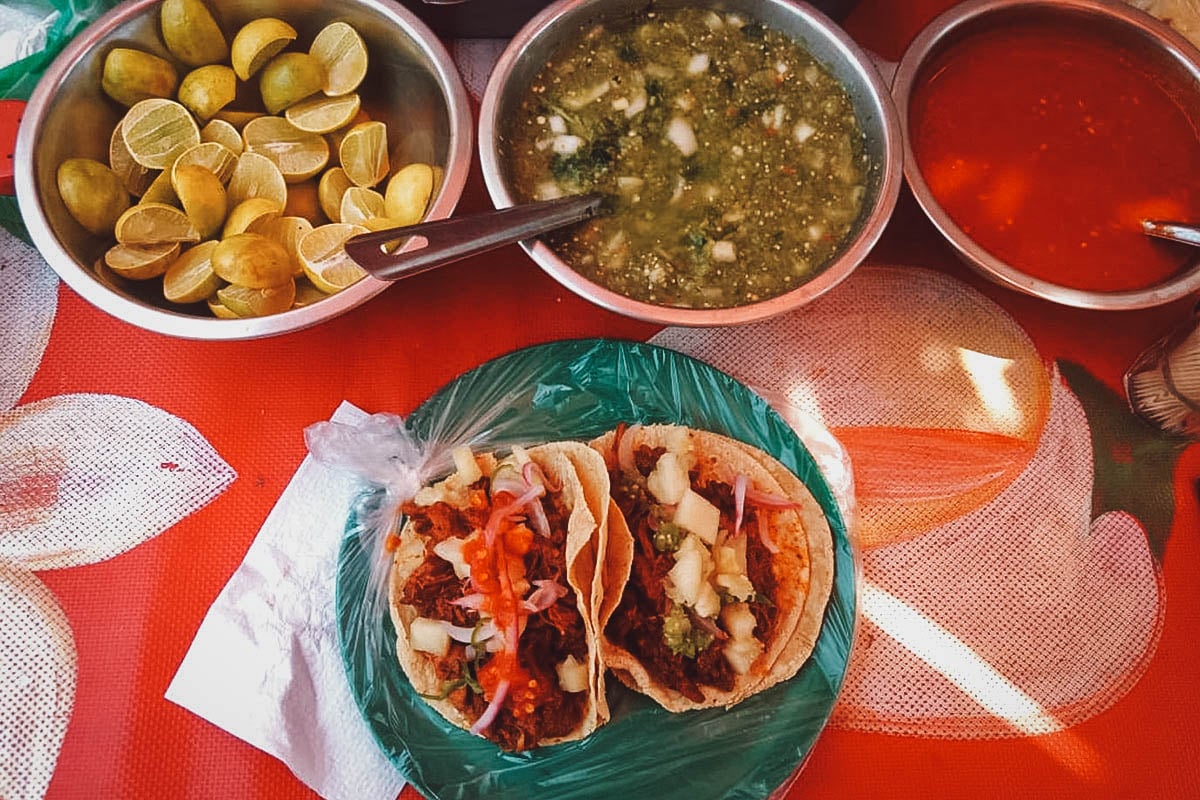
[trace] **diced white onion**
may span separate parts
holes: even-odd
[[[463,556],[463,547],[466,540],[456,537],[450,537],[435,544],[433,549],[434,553],[451,564],[457,578],[462,579],[469,577],[470,570]]]
[[[802,121],[795,126],[794,133],[795,139],[802,144],[806,142],[815,132],[815,128],[807,122]]]
[[[545,200],[555,199],[563,196],[562,189],[553,181],[546,181],[538,184],[535,188],[535,193],[538,199]]]
[[[826,230],[823,225],[815,224],[809,226],[807,231],[809,239],[812,241],[817,241],[825,235]]]
[[[731,603],[724,607],[721,614],[721,620],[725,629],[733,639],[738,640],[752,639],[757,622],[749,606],[744,603]]]
[[[619,176],[617,179],[617,185],[619,190],[624,193],[628,193],[635,192],[644,186],[644,179],[634,176]]]
[[[452,456],[455,465],[456,471],[464,485],[471,485],[483,475],[473,453],[468,445],[461,445],[453,449]]]
[[[612,109],[619,111],[624,111],[628,109],[630,105],[629,99],[625,97],[618,97],[612,101]]]
[[[768,112],[769,118],[767,118],[767,126],[774,130],[779,130],[782,128],[786,118],[786,108],[781,104],[775,106],[773,110]]]
[[[734,672],[740,675],[749,672],[755,661],[763,651],[763,646],[755,639],[736,640],[727,644],[722,652],[729,663]]]
[[[710,60],[707,53],[696,53],[691,58],[687,66],[687,72],[694,75],[705,72],[709,67]]]
[[[703,496],[688,487],[678,502],[671,520],[688,532],[697,535],[702,542],[710,545],[715,543],[720,524],[720,510]]]
[[[584,140],[580,137],[575,135],[563,134],[555,137],[552,143],[553,152],[560,155],[571,155],[577,152],[582,145]]]
[[[736,29],[739,29],[745,26],[746,22],[745,18],[735,13],[728,13],[725,18],[725,22]]]
[[[573,110],[579,110],[601,98],[610,90],[611,84],[607,79],[589,88],[578,94],[565,96],[562,103]]]
[[[587,666],[569,654],[563,661],[556,665],[556,671],[560,688],[566,693],[576,693],[586,691],[588,687]]]
[[[653,78],[666,79],[673,77],[675,73],[673,69],[664,65],[653,62],[649,62],[645,67],[645,73]]]
[[[754,586],[747,576],[743,574],[718,573],[714,579],[717,586],[726,590],[727,596],[740,600],[749,600],[755,593]]]
[[[642,111],[647,107],[647,95],[643,92],[639,92],[629,101],[628,106],[624,109],[624,113],[627,118],[632,118]]]
[[[680,548],[675,554],[675,563],[665,576],[664,591],[671,600],[693,607],[698,599],[705,581],[703,554],[697,550]]]
[[[671,196],[668,201],[670,203],[676,203],[682,198],[684,190],[686,186],[686,182],[682,176],[677,176],[675,187]]]
[[[686,119],[677,116],[672,118],[668,124],[667,131],[667,139],[678,148],[684,156],[689,156],[697,152],[698,146],[695,134],[690,124]]]
[[[549,117],[548,124],[551,131],[556,134],[563,134],[567,132],[565,120],[560,115],[556,115]]]
[[[714,261],[723,262],[734,262],[737,256],[734,242],[726,240],[714,242],[712,250],[712,256]]]
[[[449,652],[450,638],[441,621],[417,616],[409,625],[409,638],[411,647],[416,651],[429,653],[436,656],[443,657]]]

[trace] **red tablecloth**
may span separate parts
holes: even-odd
[[[218,344],[170,339],[115,321],[60,285],[58,311],[41,364],[20,403],[83,392],[135,398],[191,422],[239,476],[218,498],[159,536],[117,557],[82,567],[39,572],[69,619],[78,651],[78,687],[73,713],[49,791],[49,797],[312,797],[283,764],[162,698],[206,611],[243,557],[253,537],[305,454],[301,431],[347,400],[366,410],[406,413],[449,378],[514,348],[564,337],[601,336],[645,339],[657,328],[607,313],[562,290],[514,246],[446,269],[404,281],[358,310],[309,331],[258,341]],[[1160,640],[1146,671],[1129,693],[1102,714],[1066,730],[1043,736],[964,741],[830,729],[823,735],[789,797],[1034,797],[1123,798],[1200,796],[1200,663],[1200,544],[1197,503],[1200,447],[1184,450],[1174,470],[1175,513],[1160,559],[1166,613]],[[1123,372],[1138,353],[1189,311],[1189,300],[1152,311],[1114,315],[1065,309],[994,287],[964,270],[906,194],[871,261],[923,266],[950,273],[986,294],[1022,324],[1045,358],[1080,363],[1115,392]],[[886,58],[897,59],[907,41],[947,0],[863,0],[844,24],[858,42]],[[476,168],[459,209],[467,212],[488,205]]]

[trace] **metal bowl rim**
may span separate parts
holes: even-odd
[[[994,282],[1029,295],[1072,307],[1096,310],[1135,310],[1159,306],[1184,297],[1200,288],[1200,255],[1186,270],[1167,280],[1143,289],[1108,292],[1077,289],[1034,277],[1000,260],[982,248],[953,221],[934,197],[918,167],[912,147],[909,126],[909,103],[922,67],[937,48],[965,26],[996,13],[1025,9],[1053,14],[1085,13],[1118,25],[1129,25],[1131,32],[1147,40],[1190,72],[1200,84],[1200,51],[1181,34],[1147,13],[1128,5],[1107,3],[1100,0],[966,0],[937,16],[917,34],[903,53],[893,80],[892,91],[901,124],[905,179],[926,216],[967,265]]]

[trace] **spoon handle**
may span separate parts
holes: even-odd
[[[413,275],[514,242],[534,237],[542,233],[595,216],[603,211],[605,196],[595,194],[568,197],[362,234],[349,239],[344,246],[349,257],[377,278],[390,281]],[[410,239],[401,252],[388,252],[384,246],[405,239]]]
[[[1200,227],[1183,223],[1151,220],[1142,220],[1142,226],[1144,233],[1156,237],[1185,243],[1193,245],[1200,245]]]

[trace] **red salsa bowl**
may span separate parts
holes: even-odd
[[[1200,52],[1167,25],[1134,8],[1089,0],[969,0],[938,17],[915,38],[900,61],[893,88],[904,131],[906,177],[919,205],[967,263],[1000,284],[1069,306],[1111,310],[1145,308],[1173,301],[1200,289],[1200,249],[1148,237],[1142,230],[1142,220],[1200,221]]]

